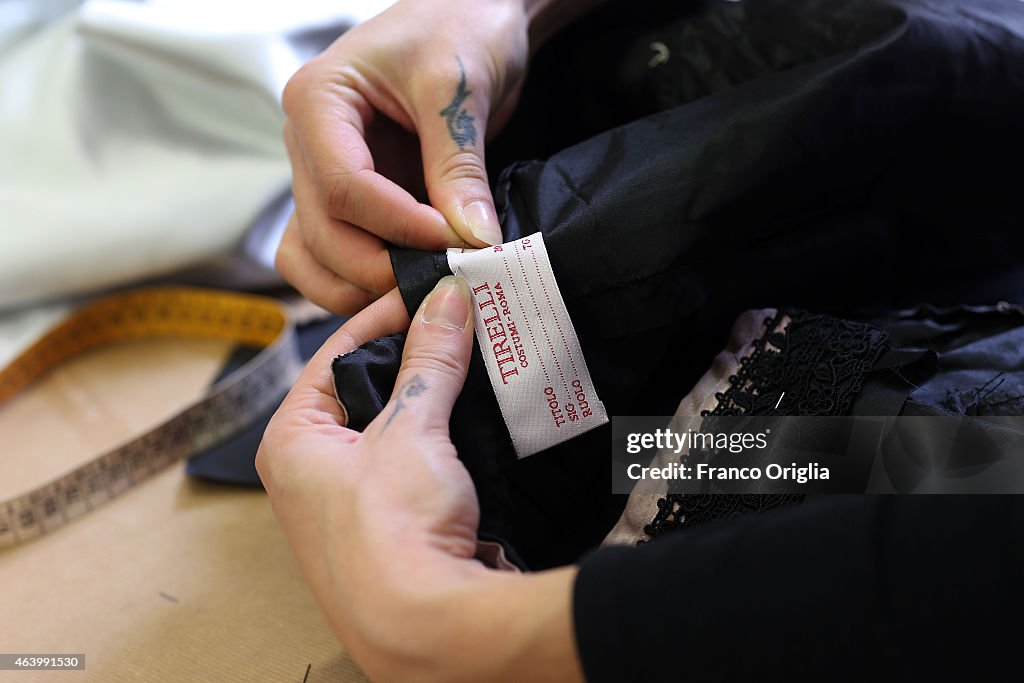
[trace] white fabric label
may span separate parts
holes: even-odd
[[[607,413],[596,393],[574,329],[552,271],[542,234],[538,232],[520,240],[478,250],[449,249],[447,259],[452,272],[468,281],[476,305],[475,332],[492,385],[518,457],[523,458],[572,438],[608,422]]]

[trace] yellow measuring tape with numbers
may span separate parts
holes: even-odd
[[[129,291],[94,301],[73,312],[0,371],[0,405],[11,398],[58,365],[76,355],[111,342],[158,336],[172,336],[225,340],[264,348],[259,354],[239,370],[213,385],[204,397],[186,407],[159,426],[30,491],[0,503],[0,548],[24,542],[56,529],[131,488],[175,462],[201,452],[234,435],[271,407],[294,380],[300,363],[294,331],[283,304],[266,297],[185,287],[159,287]]]

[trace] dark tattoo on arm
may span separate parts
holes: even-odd
[[[405,404],[402,398],[414,398],[424,393],[428,387],[427,383],[421,379],[419,375],[415,375],[395,393],[394,408],[381,430],[382,434],[387,428],[398,414],[398,413],[405,409]]]
[[[467,88],[466,73],[461,59],[456,56],[460,71],[460,80],[457,86],[455,94],[451,101],[439,114],[446,120],[448,131],[452,139],[462,151],[467,145],[475,145],[477,134],[473,116],[469,115],[466,109],[462,106],[464,102],[471,93]]]

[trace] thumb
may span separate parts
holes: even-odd
[[[374,422],[383,422],[381,429],[410,428],[417,431],[443,430],[446,435],[453,404],[461,391],[467,373],[472,345],[473,334],[471,296],[465,280],[450,275],[442,279],[421,305],[410,326],[401,366],[390,403]]]
[[[421,144],[426,185],[431,202],[446,218],[456,233],[470,244],[478,246],[500,244],[503,239],[488,181],[484,159],[484,135],[489,107],[489,88],[483,85],[475,85],[461,59],[456,57],[452,70],[451,85],[439,89],[439,100],[432,97],[427,100],[442,105],[420,113]]]

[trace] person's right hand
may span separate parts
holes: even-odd
[[[284,91],[285,137],[293,172],[293,191],[296,207],[277,253],[277,267],[283,276],[313,302],[340,314],[355,313],[396,285],[386,243],[430,250],[501,243],[502,237],[484,166],[484,138],[507,122],[518,98],[529,54],[529,22],[521,0],[402,0],[385,12],[347,32],[292,77]]]

